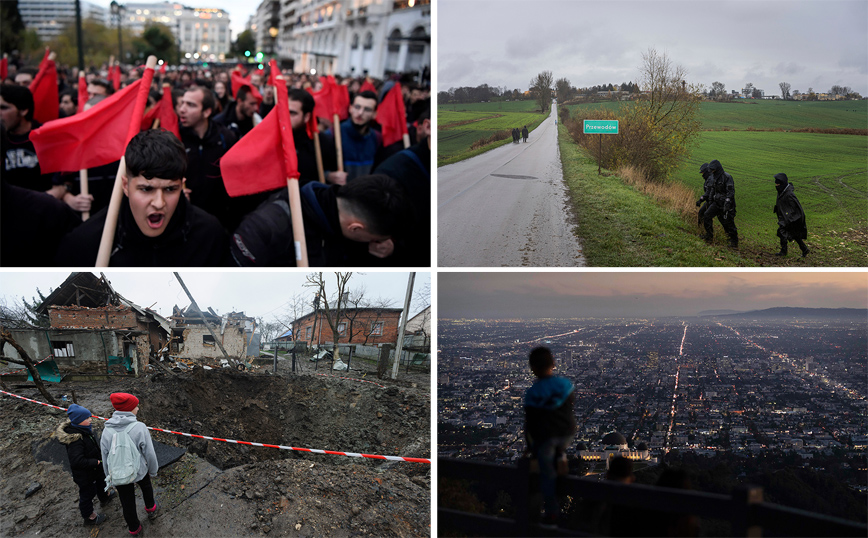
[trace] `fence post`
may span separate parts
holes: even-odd
[[[389,365],[390,352],[394,346],[389,344],[382,344],[380,350],[377,368],[377,374],[379,379],[384,379],[388,369]]]
[[[530,498],[529,494],[530,482],[530,458],[523,457],[518,460],[517,470],[518,474],[513,492],[513,497],[515,505],[515,509],[516,535],[523,536],[527,536],[529,529],[529,512],[530,508],[529,504]]]
[[[734,536],[741,536],[755,538],[760,538],[762,535],[762,526],[757,524],[753,521],[752,512],[752,506],[763,502],[763,489],[759,486],[743,485],[735,488],[732,495],[733,506],[732,515],[732,531]]]

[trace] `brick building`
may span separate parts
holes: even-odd
[[[348,343],[372,346],[387,343],[396,344],[402,308],[349,308],[344,311],[337,325],[339,336],[338,343]],[[298,340],[303,341],[312,346],[334,343],[334,336],[330,326],[323,312],[319,310],[308,314],[292,322],[293,332]]]
[[[211,333],[205,325],[199,314],[189,307],[182,309],[175,305],[171,319],[173,323],[173,335],[170,349],[171,355],[191,359],[214,358],[222,358],[222,353]],[[209,308],[202,313],[229,356],[236,358],[255,357],[259,355],[259,334],[255,332],[256,324],[254,318],[245,316],[243,312],[233,312],[221,316]]]
[[[151,355],[156,353],[168,343],[170,329],[168,321],[154,312],[136,305],[116,292],[104,276],[98,277],[90,273],[72,273],[58,288],[45,298],[36,314],[48,316],[50,329],[13,329],[12,334],[34,361],[51,355],[62,371],[99,372],[113,371],[127,367],[136,373],[146,370]]]

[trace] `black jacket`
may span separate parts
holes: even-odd
[[[423,138],[419,143],[401,151],[390,157],[376,168],[375,173],[387,175],[398,181],[405,189],[412,204],[413,224],[407,227],[403,239],[396,241],[396,252],[384,261],[393,266],[430,266],[431,206],[431,181],[430,176],[431,154],[427,138]]]
[[[722,170],[717,173],[713,174],[711,184],[707,194],[709,199],[720,207],[724,207],[726,198],[730,200],[732,205],[732,209],[735,209],[734,181],[731,175]],[[708,180],[705,185],[709,185]]]
[[[4,178],[0,195],[0,265],[7,267],[14,266],[50,266],[64,236],[81,223],[81,217],[66,204],[46,193],[23,188],[8,184]],[[65,267],[71,265],[64,262]]]
[[[215,217],[188,203],[183,194],[167,228],[159,237],[150,238],[141,233],[130,210],[128,199],[123,197],[109,263],[113,267],[154,267],[225,266],[228,261],[228,247],[226,233]],[[54,263],[65,266],[94,266],[107,213],[107,208],[98,213],[65,237]]]
[[[214,122],[221,124],[226,127],[235,134],[237,139],[239,139],[249,132],[254,127],[253,122],[253,118],[239,119],[237,112],[237,101],[232,101],[222,112],[213,118]]]
[[[309,263],[310,267],[325,266],[364,266],[375,265],[376,258],[368,254],[368,244],[348,240],[342,234],[338,218],[337,195],[338,186],[327,186],[317,182],[311,182],[300,188],[302,215]],[[287,190],[283,189],[274,194],[254,211],[247,215],[230,240],[231,255],[238,266],[296,266],[292,224]]]
[[[779,228],[777,234],[780,237],[791,240],[807,238],[807,232],[805,214],[801,205],[794,193],[794,188],[792,183],[787,183],[782,192],[778,194],[774,210],[778,218],[778,224]]]
[[[228,195],[224,185],[219,163],[221,158],[238,140],[237,136],[224,126],[214,121],[209,121],[208,129],[201,139],[192,128],[181,128],[180,132],[187,154],[186,188],[190,189],[190,203],[217,217],[227,230],[233,229],[241,219],[233,205],[237,204]]]
[[[73,478],[76,483],[87,484],[105,478],[103,467],[99,462],[102,457],[99,442],[95,433],[88,432],[83,428],[72,425],[69,420],[65,420],[55,429],[55,436],[61,444],[65,445]]]

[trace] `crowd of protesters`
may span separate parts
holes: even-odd
[[[232,197],[226,188],[221,158],[253,130],[276,106],[276,92],[269,69],[178,67],[163,66],[155,69],[141,133],[133,138],[124,152],[127,171],[109,266],[292,266],[298,260],[286,187]],[[387,81],[339,77],[334,82],[346,86],[349,102],[339,126],[319,114],[316,141],[309,129],[316,104],[314,97],[326,84],[326,78],[283,71],[298,166],[301,209],[310,266],[430,266],[430,89],[396,75]],[[0,264],[4,266],[93,266],[120,161],[87,169],[86,191],[79,170],[43,174],[30,134],[42,126],[33,113],[41,107],[29,89],[38,71],[32,67],[10,65],[0,88],[3,154]],[[56,116],[61,119],[84,113],[142,77],[144,67],[126,69],[105,65],[100,69],[90,69],[81,80],[76,69],[57,68],[58,98]],[[400,85],[409,142],[385,143],[377,116],[378,108],[395,85]],[[161,102],[171,102],[177,127],[152,119]],[[267,157],[244,162],[245,174],[255,178]]]

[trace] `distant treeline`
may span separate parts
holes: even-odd
[[[483,84],[476,87],[466,87],[452,88],[438,93],[438,100],[439,104],[463,103],[472,103],[492,101],[522,100],[534,98],[520,89],[509,89],[505,86],[501,87]],[[639,92],[639,86],[632,82],[626,82],[619,84],[606,84],[582,88],[570,87],[566,99],[580,95],[595,95],[601,92],[613,92],[617,91],[633,93]]]

